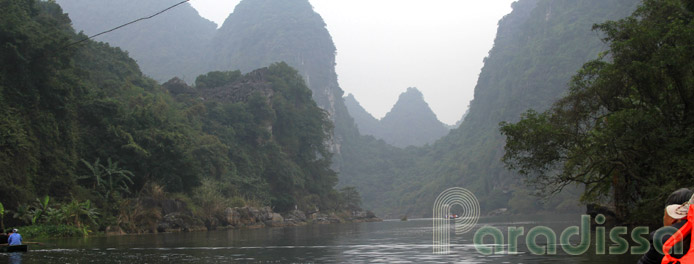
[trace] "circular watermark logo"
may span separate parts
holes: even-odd
[[[474,233],[473,243],[477,252],[483,255],[500,254],[519,254],[519,242],[524,236],[527,252],[536,255],[552,255],[557,254],[559,248],[569,255],[578,255],[585,254],[594,245],[596,255],[618,255],[630,253],[634,255],[645,254],[652,246],[661,254],[670,250],[673,246],[663,247],[663,239],[665,235],[672,236],[678,232],[678,228],[664,227],[657,230],[654,236],[654,246],[647,238],[650,232],[648,227],[633,227],[630,236],[627,227],[621,226],[615,226],[609,230],[605,227],[606,217],[599,213],[595,218],[594,234],[590,232],[592,217],[588,215],[581,215],[580,225],[569,226],[558,232],[547,226],[535,226],[526,231],[526,226],[507,226],[507,237],[500,228],[485,224]],[[480,217],[480,209],[479,202],[474,194],[465,188],[455,187],[444,190],[436,199],[433,208],[433,254],[450,254],[451,225],[455,225],[455,234],[459,235],[471,231],[477,224]],[[681,242],[674,246],[674,254],[683,254],[684,250]],[[694,209],[694,196],[689,201],[690,207]],[[493,243],[485,243],[485,238],[491,238]],[[452,214],[452,208],[456,208],[455,212],[460,214]],[[547,242],[538,244],[538,240]],[[631,238],[632,242],[627,241],[627,237]]]
[[[470,191],[464,188],[458,187],[454,187],[445,190],[438,196],[434,203],[433,212],[433,252],[436,254],[446,254],[450,253],[450,225],[453,220],[456,234],[460,235],[469,232],[477,224],[480,214],[480,209],[479,202],[474,194]],[[460,206],[462,210],[459,214],[452,214],[451,209],[456,206]]]

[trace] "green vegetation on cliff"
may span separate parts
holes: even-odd
[[[594,26],[606,35],[604,39],[610,48],[597,59],[586,63],[571,81],[569,93],[543,112],[526,111],[519,122],[503,124],[501,131],[508,137],[504,159],[507,165],[523,174],[542,192],[553,193],[572,183],[585,186],[582,199],[587,202],[609,204],[614,208],[617,218],[622,221],[659,223],[663,208],[659,206],[674,189],[694,186],[694,109],[691,105],[694,101],[694,47],[691,41],[694,37],[694,6],[691,1],[671,0],[646,0],[631,17]]]
[[[239,72],[211,72],[198,78],[196,88],[175,79],[162,85],[144,76],[135,62],[124,52],[107,44],[88,41],[78,45],[67,45],[86,36],[73,33],[68,16],[54,2],[9,0],[0,2],[0,36],[0,131],[2,135],[0,143],[0,181],[8,191],[0,193],[0,202],[17,216],[6,220],[16,224],[61,222],[48,213],[70,208],[99,210],[94,229],[117,224],[123,228],[140,223],[147,226],[151,219],[161,219],[162,215],[141,210],[144,205],[167,195],[179,197],[202,215],[211,207],[203,205],[212,198],[230,205],[237,201],[273,206],[278,212],[295,208],[331,210],[346,209],[355,205],[354,194],[346,201],[334,187],[337,182],[336,173],[330,169],[331,156],[327,144],[332,128],[326,113],[316,105],[301,75],[286,64],[280,63],[243,75]],[[50,204],[31,204],[38,197],[51,197]]]
[[[269,0],[242,0],[220,28],[216,30],[189,5],[184,5],[155,18],[107,35],[99,39],[128,51],[141,65],[143,71],[159,81],[166,81],[176,76],[191,84],[197,75],[213,70],[222,72],[239,70],[244,73],[278,62],[285,62],[298,71],[306,83],[319,107],[327,111],[335,126],[334,136],[331,140],[331,150],[336,154],[336,169],[340,167],[340,148],[355,128],[342,99],[343,92],[339,87],[335,70],[335,46],[323,20],[313,9],[308,0],[273,1]],[[135,0],[104,1],[100,0],[83,3],[79,1],[60,1],[74,18],[75,27],[93,33],[128,19],[132,20],[143,14],[151,14],[164,4],[160,1],[149,1],[145,3]]]
[[[212,72],[197,79],[199,91],[187,87],[192,93],[178,93],[177,98],[186,105],[189,120],[193,121],[206,134],[207,146],[195,154],[196,159],[210,160],[214,165],[205,173],[229,185],[234,194],[261,200],[269,200],[276,210],[283,211],[293,209],[295,205],[325,208],[336,208],[337,194],[333,187],[337,182],[337,174],[330,169],[331,154],[326,143],[332,131],[332,126],[325,112],[319,108],[311,98],[311,93],[297,72],[286,64],[280,63],[242,75],[238,71],[225,74]],[[185,83],[174,84],[170,81],[164,84],[164,88],[171,88]],[[207,85],[211,83],[225,83],[214,87],[202,87],[203,82]]]

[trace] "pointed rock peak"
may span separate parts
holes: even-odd
[[[401,94],[397,102],[381,121],[387,123],[392,122],[395,120],[421,120],[437,124],[444,125],[438,119],[425,100],[422,93],[416,88],[410,86],[407,91]]]
[[[408,89],[399,96],[398,103],[401,102],[422,102],[426,103],[423,95],[417,88],[413,87],[409,87]]]
[[[400,94],[398,100],[391,110],[386,116],[400,112],[408,113],[414,111],[418,111],[423,112],[429,115],[434,115],[433,111],[431,110],[429,106],[426,102],[422,93],[418,89],[414,87],[409,87],[404,93]]]
[[[406,91],[402,94],[400,95],[409,95],[423,97],[423,94],[415,87],[408,87]]]
[[[318,106],[327,111],[330,118],[334,119],[341,106],[335,104],[341,104],[342,91],[339,87],[335,70],[335,46],[322,18],[313,9],[308,0],[243,0],[238,5],[219,30],[211,44],[211,51],[208,66],[214,70],[226,71],[231,70],[239,70],[244,73],[277,62],[284,62],[298,71],[311,91],[312,95]]]
[[[237,7],[243,7],[249,5],[259,5],[264,6],[269,8],[273,8],[277,9],[290,6],[295,7],[300,4],[304,7],[309,6],[312,10],[312,7],[309,2],[309,0],[280,0],[282,1],[274,0],[241,0]]]
[[[305,17],[307,12],[308,14],[316,14],[308,0],[283,0],[279,1],[275,0],[241,0],[234,9],[234,10],[225,21],[222,26],[226,25],[230,18],[237,16],[245,16],[251,14],[257,19],[266,19],[284,17]],[[296,21],[291,22],[296,24]]]
[[[437,119],[436,115],[425,101],[422,93],[417,88],[411,87],[399,96],[399,98],[397,102],[386,116],[380,120],[381,130],[381,134],[375,137],[383,139],[390,144],[398,147],[415,146],[419,146],[432,143],[446,134],[449,129]]]
[[[409,87],[405,92],[401,93],[399,97],[398,102],[403,101],[420,101],[424,102],[424,98],[422,93],[415,87]]]

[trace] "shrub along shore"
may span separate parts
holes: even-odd
[[[215,195],[211,185],[203,186],[203,190],[210,192],[204,200],[193,199],[183,194],[167,194],[159,185],[149,184],[136,198],[120,199],[114,203],[111,212],[97,209],[89,200],[82,202],[75,201],[52,204],[50,196],[38,199],[32,204],[19,206],[19,210],[10,212],[14,222],[22,222],[30,224],[17,227],[26,239],[33,239],[63,237],[74,237],[98,235],[116,235],[173,232],[203,231],[212,230],[298,226],[312,224],[325,224],[355,222],[370,222],[383,221],[372,212],[356,207],[339,211],[320,211],[318,207],[311,210],[302,210],[298,208],[283,213],[275,212],[270,206],[264,206],[256,201],[247,201],[240,198],[228,199]],[[3,218],[6,212],[2,210]]]

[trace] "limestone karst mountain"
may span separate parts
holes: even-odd
[[[410,87],[405,92],[400,95],[398,100],[390,112],[385,115],[381,120],[377,120],[362,108],[356,100],[351,94],[345,98],[345,103],[361,134],[373,136],[378,139],[382,139],[389,144],[403,148],[409,146],[422,146],[427,144],[431,144],[448,133],[449,129],[445,124],[441,123],[425,101],[421,92],[415,88]]]
[[[478,195],[482,210],[489,211],[499,208],[514,208],[518,209],[543,208],[558,210],[570,205],[563,203],[571,200],[575,205],[576,197],[565,199],[557,198],[542,204],[527,189],[518,175],[506,169],[500,159],[503,155],[504,138],[499,131],[499,121],[516,121],[525,110],[531,108],[542,111],[567,91],[570,79],[585,62],[596,58],[607,46],[600,40],[600,34],[592,30],[593,24],[622,18],[630,14],[641,1],[635,0],[610,0],[597,2],[589,0],[521,0],[513,4],[513,11],[500,21],[494,45],[485,61],[476,86],[474,99],[470,105],[469,112],[460,126],[428,148],[416,149],[399,156],[392,153],[370,171],[363,169],[349,176],[365,198],[364,206],[376,209],[382,215],[397,217],[404,215],[417,216],[431,215],[433,203],[437,195],[447,188],[458,186],[467,188]]]
[[[190,83],[200,74],[207,72],[204,59],[208,45],[216,33],[216,24],[200,16],[194,8],[186,3],[150,19],[144,20],[97,37],[96,41],[103,41],[127,51],[137,62],[143,72],[158,81],[163,82],[175,77],[183,79]],[[138,1],[126,0],[57,0],[65,12],[69,15],[75,29],[89,36],[105,31],[133,20],[151,15],[172,5],[171,1],[159,0]]]

